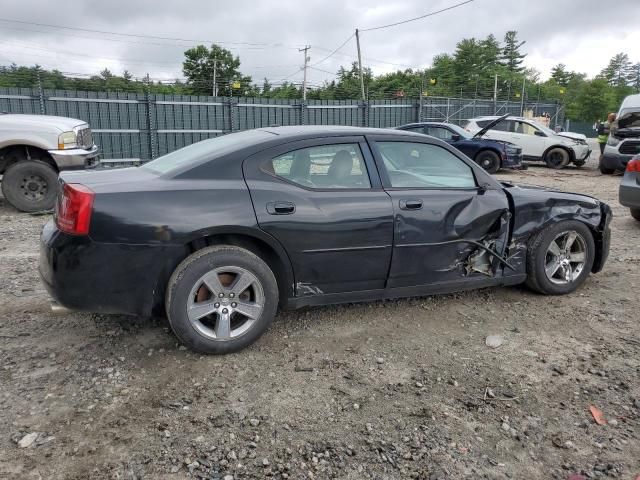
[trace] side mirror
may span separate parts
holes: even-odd
[[[453,134],[451,138],[452,141],[459,141],[461,138],[462,137],[458,134]]]
[[[543,132],[539,130],[535,130],[534,134],[537,136],[542,137],[546,137],[546,134]]]

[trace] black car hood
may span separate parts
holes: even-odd
[[[472,138],[480,138],[489,130],[509,116],[510,116],[510,114],[506,114],[500,117],[499,117],[492,121],[476,133]]]

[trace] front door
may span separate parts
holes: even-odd
[[[244,161],[243,168],[260,228],[273,236],[284,246],[293,264],[296,286],[296,296],[315,295],[380,289],[384,288],[391,258],[393,238],[393,210],[390,197],[382,188],[369,147],[363,137],[331,137],[327,138],[295,142],[261,152]]]
[[[508,236],[509,207],[505,193],[493,183],[484,185],[477,180],[485,175],[479,168],[471,165],[450,147],[445,148],[426,139],[422,141],[407,140],[401,141],[376,138],[374,150],[384,186],[392,200],[394,211],[394,248],[388,283],[390,288],[446,283],[471,282],[501,275],[501,266],[488,251],[492,250],[502,257]]]

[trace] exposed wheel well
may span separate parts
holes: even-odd
[[[290,278],[289,270],[280,256],[269,244],[264,241],[252,236],[240,234],[216,234],[218,235],[209,236],[192,241],[188,246],[189,254],[206,247],[214,245],[234,245],[248,250],[257,255],[266,262],[273,272],[277,282],[280,299],[281,302],[288,298],[293,296],[293,278]]]
[[[11,165],[20,161],[35,159],[43,161],[47,163],[59,174],[59,170],[55,162],[49,153],[45,150],[38,147],[27,145],[12,145],[0,149],[0,173],[3,173]]]

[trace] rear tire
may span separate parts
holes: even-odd
[[[580,222],[571,220],[561,222],[546,228],[533,237],[529,244],[527,258],[527,276],[526,285],[533,290],[546,295],[558,295],[571,293],[583,283],[591,271],[595,256],[595,244],[591,232],[587,226]],[[568,236],[574,238],[567,250],[565,240]]]
[[[58,174],[52,166],[42,160],[23,160],[10,165],[4,173],[2,181],[2,192],[7,202],[20,211],[29,212],[35,212],[51,210],[54,206],[58,188]]]
[[[168,319],[173,331],[180,341],[194,351],[209,354],[225,354],[238,351],[256,341],[269,327],[275,315],[278,304],[278,287],[274,274],[266,263],[253,253],[240,247],[223,245],[205,248],[196,252],[184,260],[176,269],[169,280],[165,302]]]
[[[606,168],[600,164],[599,167],[599,171],[604,175],[611,175],[615,173],[615,169]]]
[[[476,163],[480,165],[484,170],[491,174],[494,174],[500,170],[501,164],[500,157],[494,152],[489,150],[485,150],[478,153],[475,158]]]
[[[631,215],[635,220],[640,221],[640,209],[635,208],[631,208],[630,211]]]
[[[561,169],[565,167],[569,164],[570,160],[570,155],[568,151],[563,148],[559,147],[554,147],[549,150],[545,155],[544,160],[546,164],[549,168],[556,169]]]

